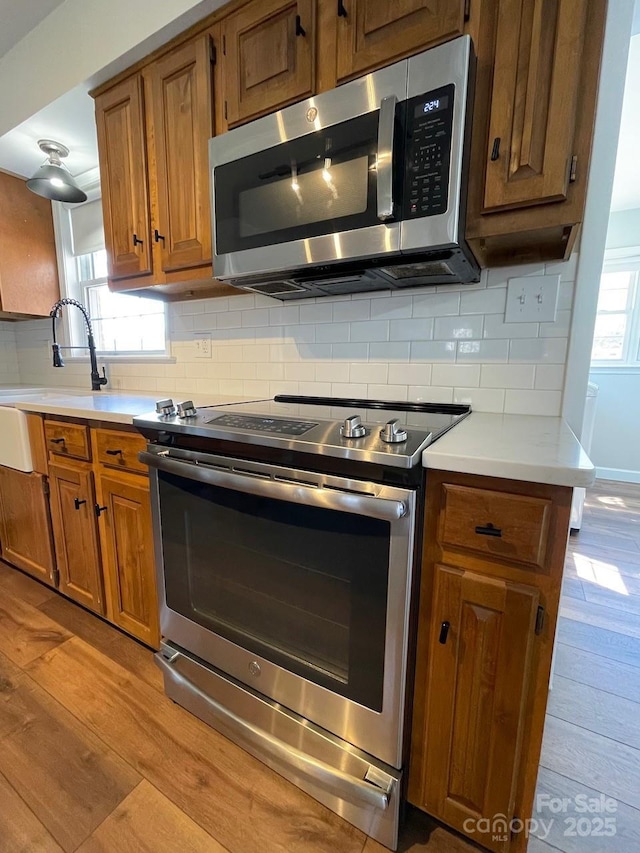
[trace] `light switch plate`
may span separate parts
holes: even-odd
[[[532,322],[554,322],[556,318],[560,279],[559,275],[532,276],[513,278],[508,280],[505,323]]]

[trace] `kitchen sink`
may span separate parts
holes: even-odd
[[[11,407],[0,406],[0,465],[30,473],[33,469],[27,424],[27,418],[24,412]]]

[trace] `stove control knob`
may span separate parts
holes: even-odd
[[[343,438],[354,439],[364,436],[366,432],[365,426],[361,423],[361,419],[359,415],[353,415],[346,418],[340,429],[340,433]]]
[[[196,408],[191,400],[177,404],[177,417],[180,419],[185,419],[195,417],[197,414]]]
[[[172,399],[164,399],[156,402],[156,413],[162,417],[172,417],[175,413],[175,407]]]
[[[396,443],[401,443],[406,441],[408,436],[407,430],[399,424],[399,419],[392,419],[386,423],[384,427],[380,432],[380,436],[383,442],[391,444]]]

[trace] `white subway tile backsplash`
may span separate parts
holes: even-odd
[[[461,386],[479,386],[480,382],[480,365],[434,364],[432,370],[432,383],[435,385],[450,386],[454,387]]]
[[[549,363],[561,364],[566,361],[567,339],[563,338],[536,338],[534,339],[515,339],[510,342],[510,362]]]
[[[265,296],[250,294],[172,304],[168,311],[171,350],[175,364],[114,363],[107,365],[113,388],[180,394],[223,394],[267,397],[279,393],[312,393],[348,397],[379,397],[440,402],[469,401],[476,410],[527,411],[551,415],[560,410],[575,280],[576,258],[568,264],[531,265],[483,271],[480,284],[338,296],[284,304]],[[52,384],[86,388],[86,364],[71,364],[63,371],[54,371],[49,365],[50,324],[46,321],[31,321],[17,325],[0,323],[0,383]],[[551,324],[504,324],[504,310],[507,281],[510,276],[560,274],[561,280],[557,320]],[[194,341],[202,331],[211,335],[212,359],[197,359]]]
[[[482,338],[484,319],[484,315],[467,315],[469,316],[441,317],[436,319],[434,327],[434,340],[448,340],[475,339]]]
[[[507,362],[509,353],[509,341],[505,340],[472,340],[468,341],[458,341],[457,348],[457,362]]]
[[[557,416],[561,414],[562,396],[561,391],[531,390],[506,390],[504,410],[506,413],[515,414],[533,415],[542,413]]]

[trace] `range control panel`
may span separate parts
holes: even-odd
[[[313,422],[255,416],[231,415],[225,415],[206,421],[206,423],[232,429],[236,428],[255,431],[262,433],[273,433],[288,436],[301,436],[319,424]]]
[[[409,219],[437,215],[446,212],[448,204],[449,174],[452,134],[453,109],[455,92],[455,85],[449,85],[413,98],[407,102],[407,138],[404,204],[404,218]]]

